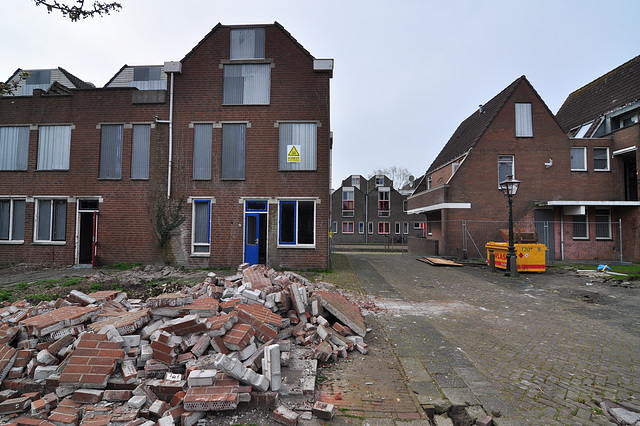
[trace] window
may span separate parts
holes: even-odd
[[[584,137],[589,129],[592,125],[594,121],[590,121],[590,122],[584,124],[577,129],[574,138],[584,138]]]
[[[351,181],[351,186],[355,187],[359,189],[360,187],[360,176],[352,176]]]
[[[133,81],[129,82],[129,87],[135,87],[141,90],[166,90],[166,80],[162,80],[162,70],[160,66],[153,66],[149,67],[133,67]]]
[[[390,188],[386,187],[387,188],[381,187],[378,190],[378,213],[379,217],[388,217],[389,215],[390,206],[389,202],[390,196]]]
[[[403,200],[403,212],[407,212],[408,210],[408,200]]]
[[[378,234],[389,234],[389,222],[378,222]]]
[[[342,217],[354,217],[354,189],[351,187],[343,187],[342,194]]]
[[[67,201],[63,199],[38,199],[36,206],[36,234],[35,241],[40,242],[44,242],[65,241],[66,233],[66,215]]]
[[[364,234],[365,232],[365,223],[363,222],[359,222],[359,234]]]
[[[594,171],[609,171],[609,148],[593,148],[594,156]]]
[[[265,42],[265,28],[236,28],[230,30],[230,59],[251,59],[264,58]]]
[[[345,234],[353,234],[354,232],[354,222],[342,222],[342,233]]]
[[[123,139],[123,125],[101,125],[101,141],[100,164],[99,178],[104,179],[120,179],[122,174],[122,161]]]
[[[403,234],[407,235],[409,232],[409,223],[407,222],[403,222]]]
[[[200,180],[211,180],[212,144],[212,124],[194,124],[194,140],[193,163],[193,179]]]
[[[384,177],[382,176],[376,176],[375,179],[375,185],[378,186],[383,186],[384,184]]]
[[[71,131],[71,126],[67,125],[52,126],[40,126],[39,129],[38,155],[37,170],[69,170]]]
[[[611,117],[611,129],[612,131],[638,123],[638,109],[622,114],[617,116]]]
[[[28,151],[29,141],[29,127],[25,126],[19,127],[0,127],[0,170],[27,170]]]
[[[595,223],[596,239],[612,239],[611,226],[611,214],[609,209],[595,209]]]
[[[395,222],[395,234],[399,235],[401,232],[401,223],[399,222]]]
[[[426,217],[426,235],[432,235],[433,223],[432,214],[427,214]]]
[[[145,124],[133,125],[132,151],[131,172],[131,179],[149,179],[149,166],[150,144],[150,133],[151,125]]]
[[[374,232],[374,226],[373,222],[368,222],[368,234],[373,234]]]
[[[452,176],[456,172],[460,164],[459,162],[456,162],[452,163]]]
[[[0,241],[21,242],[24,240],[25,213],[25,200],[15,199],[0,199]]]
[[[570,152],[571,154],[571,171],[587,171],[586,162],[586,147],[572,147]]]
[[[428,176],[427,181],[427,188],[428,190],[432,189],[432,177],[430,176]]]
[[[292,170],[316,170],[317,123],[279,123],[279,170],[283,171]]]
[[[270,76],[271,64],[233,64],[231,65],[224,65],[223,98],[223,104],[228,105],[268,105],[270,101]]]
[[[30,75],[26,78],[24,86],[22,88],[22,95],[32,95],[34,89],[48,90],[51,82],[51,70],[31,70],[33,71],[28,71]]]
[[[514,166],[514,155],[498,155],[498,183],[499,183],[507,179],[507,176],[511,176],[515,179]]]
[[[337,221],[333,221],[332,224],[332,231],[334,234],[338,232],[338,225]]]
[[[246,138],[246,130],[247,126],[245,123],[231,124],[222,124],[222,152],[221,175],[221,179],[233,179],[240,180],[245,179]]]
[[[531,103],[516,103],[515,108],[516,137],[533,137],[532,122],[532,118]]]
[[[192,209],[192,255],[210,255],[210,234],[211,224],[210,220],[211,216],[211,200],[193,200]]]
[[[314,246],[315,242],[315,201],[289,200],[279,202],[279,244],[291,246]]]
[[[587,216],[585,215],[572,215],[573,225],[573,239],[588,239],[588,235]]]

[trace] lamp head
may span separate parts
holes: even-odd
[[[521,181],[514,179],[512,175],[508,175],[506,179],[499,183],[499,187],[500,191],[502,191],[505,196],[515,196],[520,185]]]

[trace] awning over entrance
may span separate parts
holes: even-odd
[[[441,203],[437,204],[413,209],[407,211],[408,214],[419,214],[444,209],[471,209],[471,203]]]

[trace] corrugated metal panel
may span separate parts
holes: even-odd
[[[132,155],[131,174],[131,179],[149,179],[149,165],[150,143],[150,132],[151,126],[147,124],[142,125],[133,125]]]
[[[44,240],[49,241],[51,238],[51,227],[52,205],[52,200],[38,200],[38,213],[37,220],[38,220],[36,240],[42,241]]]
[[[106,179],[120,179],[122,176],[122,160],[123,138],[123,125],[101,125],[101,139],[100,166],[99,177]]]
[[[27,170],[29,138],[29,127],[25,126],[19,127],[0,127],[0,170]]]
[[[243,104],[268,105],[270,101],[270,64],[245,64],[241,65],[224,65],[224,81],[223,104]]]
[[[247,59],[264,58],[265,34],[265,28],[239,28],[237,29],[232,29],[230,36],[230,59]]]
[[[515,106],[516,130],[516,137],[533,137],[532,118],[531,103],[516,103]]]
[[[222,124],[222,152],[221,179],[245,179],[246,126],[247,124]]]
[[[38,161],[37,170],[69,170],[69,165],[71,130],[71,126],[39,126],[39,133],[38,156]]]
[[[194,141],[193,164],[193,178],[198,179],[211,180],[211,174],[212,142],[212,124],[194,124]]]
[[[317,127],[316,123],[279,123],[279,170],[316,170],[317,150]],[[288,162],[288,153],[292,145],[299,145],[300,162]]]

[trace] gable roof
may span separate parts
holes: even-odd
[[[460,124],[454,133],[428,169],[427,174],[437,169],[462,156],[475,146],[477,142],[493,121],[511,95],[515,90],[523,81],[527,81],[524,75],[517,79],[484,105],[482,105],[481,114],[478,110],[471,115]]]
[[[72,83],[77,89],[91,89],[95,88],[95,85],[91,83],[82,80],[61,67],[57,67]]]
[[[640,100],[640,55],[629,61],[570,94],[556,114],[556,118],[565,133],[577,126],[595,119],[601,115],[626,105]]]

